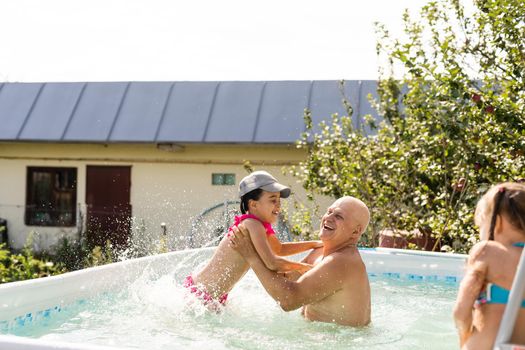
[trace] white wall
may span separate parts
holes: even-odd
[[[215,204],[237,199],[237,184],[247,173],[243,167],[243,162],[248,159],[256,170],[268,170],[281,182],[290,186],[298,198],[304,198],[304,191],[295,178],[281,174],[283,166],[298,163],[306,154],[292,146],[212,145],[185,145],[184,151],[170,152],[158,150],[154,144],[131,145],[49,144],[27,143],[0,143],[0,218],[7,219],[10,244],[17,249],[23,247],[32,231],[34,235],[34,246],[38,249],[51,247],[62,237],[77,237],[77,228],[26,226],[24,222],[24,209],[26,197],[26,166],[77,167],[77,200],[81,210],[85,211],[86,165],[131,165],[131,203],[133,207],[133,237],[146,249],[157,246],[161,231],[161,223],[166,222],[169,246],[173,250],[185,246],[192,221],[199,213]],[[211,186],[211,173],[236,173],[236,186]],[[319,198],[319,205],[326,206],[331,199]],[[291,200],[283,200],[283,207],[287,208]]]

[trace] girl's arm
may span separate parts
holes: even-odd
[[[274,271],[283,272],[294,270],[297,270],[302,273],[307,271],[313,267],[309,264],[287,260],[275,254],[273,249],[279,249],[275,247],[277,239],[274,235],[270,236],[270,243],[267,237],[266,232],[262,224],[256,220],[248,219],[241,224],[248,230],[252,242],[256,251],[267,268]]]
[[[320,249],[316,248],[316,249],[311,250],[309,254],[302,259],[301,262],[309,264],[313,266],[313,264],[322,254],[322,249]],[[283,277],[287,278],[289,280],[293,281],[297,281],[302,275],[302,273],[296,270],[292,270],[294,271],[289,271],[281,273]],[[318,247],[321,248],[323,247]]]
[[[467,270],[464,277],[461,282],[453,314],[460,341],[461,348],[475,331],[473,323],[473,310],[475,303],[481,292],[486,280],[487,268],[486,257],[484,253],[487,242],[482,242],[475,245],[470,252],[467,266]]]
[[[275,236],[271,236],[270,239],[274,239],[279,242],[279,245],[275,245],[278,250],[273,251],[278,255],[283,256],[287,256],[292,255],[303,252],[307,250],[323,247],[323,243],[320,241],[309,241],[289,242],[281,243]]]

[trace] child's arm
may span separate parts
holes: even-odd
[[[485,283],[487,271],[487,264],[484,260],[484,256],[483,252],[486,246],[486,242],[481,242],[474,246],[470,252],[466,272],[464,277],[461,281],[453,314],[460,341],[460,347],[462,347],[474,332],[473,317],[473,310],[476,300],[480,294]]]
[[[322,247],[323,243],[320,241],[309,241],[289,242],[281,243],[278,238],[273,235],[269,237],[271,247],[276,254],[282,256],[287,256],[297,254],[308,250]]]
[[[313,266],[315,261],[322,255],[322,247],[317,247],[319,248],[312,249],[301,261],[302,263],[306,263],[311,265]],[[291,270],[293,271],[289,271],[281,273],[283,276],[289,280],[296,281],[304,274],[296,270]]]
[[[242,223],[248,230],[251,239],[256,251],[267,268],[274,271],[283,272],[293,270],[297,270],[302,273],[307,271],[313,267],[309,264],[287,260],[275,254],[271,247],[266,236],[266,231],[260,222],[248,219]]]

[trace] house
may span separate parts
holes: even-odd
[[[236,203],[238,181],[247,174],[243,164],[248,160],[254,168],[268,170],[282,182],[291,186],[298,197],[304,194],[296,179],[282,173],[282,167],[296,164],[305,158],[305,152],[296,148],[294,144],[304,130],[303,113],[305,107],[311,109],[314,126],[336,113],[346,115],[341,101],[342,97],[339,81],[271,81],[225,82],[86,82],[64,83],[0,83],[0,218],[7,220],[8,243],[15,248],[22,248],[31,236],[35,249],[49,249],[62,238],[78,239],[81,234],[97,245],[108,241],[121,246],[132,239],[154,246],[164,234],[171,249],[186,247],[196,228],[195,219],[204,212],[200,230],[212,232],[219,221]],[[367,100],[367,95],[376,93],[376,81],[346,81],[343,91],[354,107],[354,123],[359,126],[361,115],[375,114]]]

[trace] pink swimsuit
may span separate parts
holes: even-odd
[[[189,288],[190,292],[199,298],[203,301],[204,305],[208,305],[214,301],[213,297],[207,292],[204,290],[199,289],[195,284],[193,279],[191,275],[188,275],[184,281],[183,285],[185,288]],[[227,293],[223,295],[217,300],[221,305],[225,304],[227,300],[228,295]]]
[[[272,227],[270,223],[266,222],[264,222],[256,216],[252,214],[244,214],[239,216],[235,216],[234,220],[234,224],[230,227],[228,231],[228,236],[232,231],[232,227],[237,227],[240,223],[246,219],[254,219],[260,222],[264,227],[266,231],[267,236],[271,235],[275,235],[275,232]]]
[[[184,281],[183,286],[189,289],[192,294],[203,300],[204,305],[208,305],[214,301],[214,299],[209,293],[204,290],[200,289],[196,286],[194,281],[191,275],[188,275]],[[264,222],[256,216],[252,214],[244,214],[239,216],[235,216],[234,220],[234,224],[229,228],[227,236],[229,236],[232,231],[232,227],[237,227],[240,223],[246,219],[253,219],[257,220],[262,223],[266,231],[267,236],[276,234],[272,227],[270,223]],[[226,293],[219,297],[220,298],[216,301],[223,306],[226,303],[228,294]]]

